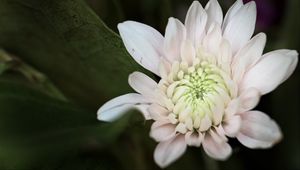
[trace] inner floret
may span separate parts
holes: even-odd
[[[230,90],[226,82],[228,78],[227,74],[215,64],[212,64],[206,61],[196,61],[192,66],[188,66],[185,62],[178,63],[178,62],[173,63],[172,70],[169,74],[167,80],[162,79],[160,84],[164,84],[165,88],[164,92],[168,99],[167,109],[170,111],[168,117],[172,124],[176,124],[176,130],[180,133],[185,133],[188,131],[196,131],[200,132],[208,130],[213,125],[218,125],[222,120],[224,113],[225,107],[230,98]]]

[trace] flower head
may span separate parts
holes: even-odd
[[[170,18],[164,36],[149,26],[131,21],[127,21],[118,25],[119,31],[126,48],[133,58],[142,66],[160,77],[158,83],[141,72],[134,72],[129,77],[129,84],[137,93],[126,94],[110,100],[98,110],[98,120],[113,121],[130,109],[135,108],[141,111],[146,119],[154,120],[151,129],[150,136],[159,143],[154,152],[154,159],[159,166],[165,167],[180,157],[185,151],[187,146],[202,146],[204,150],[209,156],[219,160],[226,160],[233,151],[227,142],[229,137],[237,138],[244,146],[251,148],[267,148],[272,146],[281,139],[282,134],[278,125],[264,113],[257,111],[251,111],[257,104],[261,96],[273,90],[290,76],[296,67],[298,59],[298,53],[293,50],[276,50],[263,55],[263,51],[266,41],[265,33],[260,33],[252,38],[255,26],[256,16],[256,6],[254,2],[243,4],[242,0],[237,0],[227,13],[224,19],[220,6],[216,0],[210,0],[204,9],[198,1],[194,1],[187,14],[185,24],[174,18]]]

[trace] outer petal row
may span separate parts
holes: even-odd
[[[156,148],[154,154],[154,159],[157,164],[162,168],[166,167],[170,164],[178,159],[185,151],[187,147],[186,142],[185,144],[185,139],[183,135],[177,135],[179,136],[175,136],[169,140],[162,142],[159,143]]]
[[[245,91],[252,87],[258,89],[262,95],[266,94],[273,90],[290,76],[295,69],[298,61],[298,53],[293,50],[278,50],[267,53],[263,56],[259,62],[255,65],[246,73],[240,86],[240,91]]]
[[[187,13],[185,21],[185,25],[187,32],[187,39],[189,39],[193,44],[196,49],[197,49],[199,45],[200,45],[204,35],[205,35],[205,28],[207,20],[207,15],[205,11],[199,2],[200,1],[194,1],[190,7]]]
[[[259,111],[248,111],[250,112],[246,112],[241,115],[242,120],[242,124],[240,132],[237,136],[237,139],[244,145],[250,148],[268,148],[272,146],[276,143],[282,138],[282,134],[278,125],[267,115]]]
[[[163,43],[164,38],[163,37],[160,33],[153,28],[144,24],[132,21],[128,21],[118,24],[118,28],[123,41],[125,46],[127,50],[137,63],[138,63],[145,68],[159,76],[158,66],[160,61],[160,57],[163,56],[163,50],[161,46]]]
[[[135,93],[130,93],[112,99],[104,104],[97,112],[97,116],[98,120],[111,122],[119,118],[124,115],[127,111],[134,109],[137,109],[142,112],[145,118],[148,119],[150,118],[147,108],[149,107],[149,100],[142,96],[142,95]]]
[[[256,5],[253,1],[243,5],[242,4],[241,0],[238,0],[228,12],[225,18],[225,21],[223,27],[223,35],[230,43],[234,54],[242,47],[246,44],[253,34],[255,28],[256,16]]]

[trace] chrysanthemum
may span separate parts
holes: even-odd
[[[298,56],[297,51],[284,49],[270,52],[262,55],[266,40],[266,36],[263,32],[252,37],[254,31],[256,18],[256,6],[254,2],[243,4],[242,0],[237,0],[224,17],[224,21],[221,7],[216,0],[210,0],[204,9],[198,1],[194,1],[188,11],[184,24],[174,18],[169,19],[164,36],[150,26],[132,21],[127,21],[118,25],[119,31],[126,48],[136,62],[161,78],[157,82],[141,72],[135,72],[129,75],[129,84],[138,93],[131,93],[120,96],[109,101],[98,110],[98,120],[113,121],[129,110],[135,108],[141,111],[146,119],[154,120],[151,129],[150,136],[159,142],[154,153],[154,159],[159,166],[165,167],[180,157],[185,151],[188,146],[203,147],[204,151],[211,157],[220,160],[224,160],[230,156],[232,149],[227,142],[229,137],[236,138],[245,146],[251,148],[269,148],[281,139],[282,135],[279,126],[262,111],[249,111],[256,106],[261,96],[272,91],[292,74],[297,64]]]

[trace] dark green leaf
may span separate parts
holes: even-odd
[[[99,122],[96,118],[96,113],[91,113],[85,110],[79,108],[71,104],[59,101],[37,91],[21,81],[18,82],[1,78],[0,81],[0,169],[9,169],[30,168],[40,166],[43,162],[52,160],[53,162],[60,160],[66,156],[73,155],[83,150],[88,150],[101,149],[114,142],[120,133],[126,129],[130,115],[114,123],[105,123]],[[140,117],[133,116],[135,119]]]
[[[24,61],[49,77],[54,83],[68,97],[80,104],[96,108],[105,101],[115,96],[128,92],[130,89],[127,83],[128,74],[136,70],[141,69],[126,52],[119,37],[105,26],[103,22],[96,16],[83,1],[79,0],[0,0],[0,46],[4,47],[7,51],[18,56]]]

